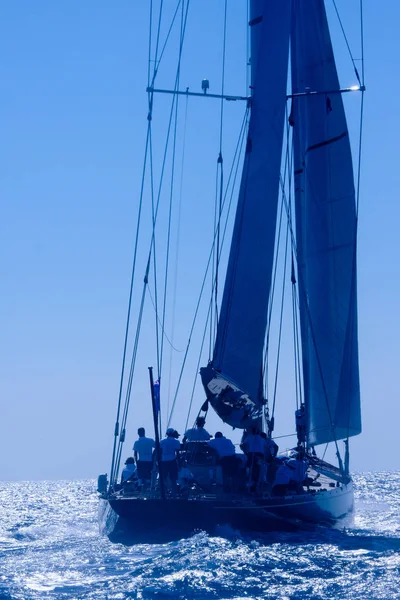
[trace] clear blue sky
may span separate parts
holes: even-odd
[[[76,478],[94,476],[109,469],[131,261],[146,129],[146,105],[148,2],[89,0],[13,0],[0,7],[0,104],[1,126],[0,165],[1,229],[0,236],[1,318],[0,395],[1,400],[0,479]],[[400,131],[397,103],[400,94],[398,73],[400,4],[395,0],[380,3],[365,0],[366,101],[359,241],[359,337],[364,433],[352,443],[354,470],[398,469],[396,446],[400,416],[398,372],[400,328],[399,317],[399,191],[398,143]],[[218,143],[218,105],[196,99],[189,104],[186,168],[184,181],[174,346],[182,350],[209,248]],[[182,74],[182,88],[199,89],[202,77],[209,77],[213,91],[219,91],[223,0],[192,0]],[[156,363],[152,331],[153,315],[148,308],[129,424],[127,453],[139,424],[151,425],[148,394],[147,365]],[[227,92],[246,94],[244,53],[246,41],[244,1],[229,1]],[[358,0],[336,0],[353,47],[358,56]],[[242,107],[228,106],[224,142],[227,158],[235,141]],[[174,426],[182,430],[186,420],[186,403],[195,369],[194,357],[175,413]],[[342,85],[353,85],[354,81],[343,41],[334,25]],[[171,87],[171,71],[176,54],[167,53],[158,84]],[[281,430],[284,434],[292,421],[292,414],[282,418]],[[156,105],[161,123],[167,103]],[[347,100],[351,118],[356,113],[354,100]],[[173,374],[182,354],[174,353]],[[198,408],[203,398],[199,391],[194,400]],[[177,4],[173,0],[166,1],[167,12]],[[217,427],[212,417],[209,428]]]

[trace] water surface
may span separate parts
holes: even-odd
[[[107,537],[100,537],[97,520],[98,501],[94,481],[77,481],[0,483],[0,600],[90,599],[181,599],[192,598],[197,600],[226,599],[272,599],[276,600],[346,598],[353,600],[400,598],[400,473],[376,473],[356,475],[356,514],[354,527],[342,531],[319,528],[291,533],[276,533],[265,535],[247,535],[225,529],[215,538],[201,532],[188,539],[164,544],[140,544],[132,546],[111,543]]]

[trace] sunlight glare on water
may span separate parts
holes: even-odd
[[[113,543],[99,534],[97,519],[98,500],[93,481],[0,483],[0,600],[87,599],[179,599],[192,598],[197,600],[267,598],[282,600],[303,599],[350,598],[354,600],[400,598],[400,473],[375,473],[356,475],[356,514],[354,526],[344,531],[319,528],[292,533],[242,534],[227,527],[220,528],[218,537],[211,537],[202,532],[177,542],[128,546]]]

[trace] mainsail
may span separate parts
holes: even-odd
[[[357,331],[356,287],[356,227],[357,223],[353,171],[349,137],[323,0],[293,0],[291,51],[292,91],[296,93],[329,91],[334,93],[300,96],[293,99],[291,122],[293,126],[295,168],[296,237],[305,401],[309,444],[315,445],[346,438],[361,432]]]
[[[273,260],[286,96],[290,26],[291,0],[252,0],[250,25],[252,38],[252,86],[251,115],[241,183],[223,296],[212,363],[200,372],[207,395],[215,409],[223,420],[235,427],[247,427],[259,421],[262,404],[262,359],[267,318]]]

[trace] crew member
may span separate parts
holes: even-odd
[[[288,490],[289,486],[292,476],[293,470],[289,468],[287,464],[284,461],[278,468],[276,472],[275,479],[272,488],[272,494],[279,496],[284,496]]]
[[[214,450],[218,457],[218,464],[222,467],[223,479],[223,487],[224,491],[231,491],[233,487],[233,477],[236,475],[238,466],[236,457],[235,448],[231,440],[223,436],[223,434],[219,431],[215,433],[214,439],[213,439],[208,442],[208,446]]]
[[[150,482],[153,465],[153,450],[155,447],[155,443],[153,439],[145,436],[145,429],[141,426],[138,430],[138,438],[135,442],[133,447],[137,468],[137,472],[139,479],[143,482]]]
[[[205,442],[211,440],[211,435],[204,429],[205,421],[205,417],[197,417],[196,422],[196,427],[187,430],[184,435],[183,443],[188,442]]]
[[[134,458],[132,457],[128,457],[125,462],[125,465],[122,471],[121,478],[121,484],[125,483],[129,481],[137,481],[137,471]]]
[[[298,453],[296,458],[292,458],[287,461],[287,465],[292,471],[291,476],[291,480],[294,485],[292,486],[296,489],[297,493],[303,493],[303,484],[306,478],[308,466],[308,460],[304,459],[301,453]]]
[[[255,491],[260,479],[260,467],[261,461],[265,459],[266,449],[266,442],[260,434],[260,433],[256,428],[252,428],[251,432],[246,435],[242,442],[241,446],[248,458],[247,463],[248,468],[249,468],[251,484],[251,491]]]
[[[306,436],[306,421],[305,406],[303,402],[300,406],[300,408],[295,411],[295,415],[296,429],[298,442],[298,446],[302,446],[305,442]]]
[[[176,494],[176,486],[178,475],[178,470],[177,453],[180,449],[180,441],[174,436],[178,433],[172,428],[168,428],[166,432],[166,436],[160,443],[161,454],[160,477],[163,477],[166,483],[168,478],[169,478],[171,485],[171,490],[174,497]]]

